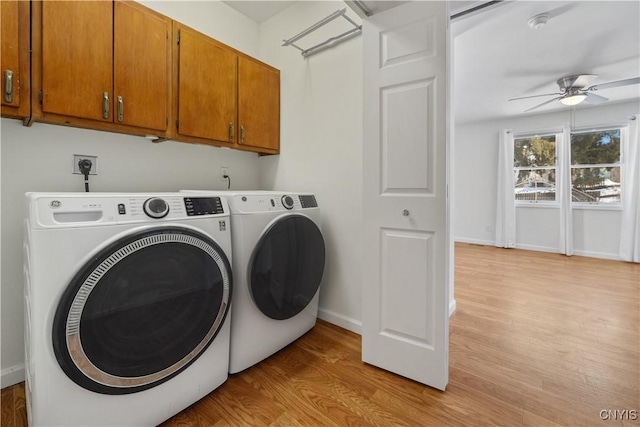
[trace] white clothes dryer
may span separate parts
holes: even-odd
[[[177,193],[143,194],[92,193],[26,193],[27,217],[25,223],[24,265],[26,382],[27,413],[30,426],[148,426],[157,425],[208,394],[228,379],[229,323],[228,315],[232,290],[231,243],[228,205],[223,197],[213,193],[204,193],[193,196]]]
[[[318,310],[319,288],[325,265],[325,245],[320,222],[320,211],[315,196],[311,194],[256,191],[242,192],[220,192],[226,196],[230,206],[232,233],[234,288],[231,313],[230,373],[237,373],[263,360],[294,341],[312,328],[316,322]]]

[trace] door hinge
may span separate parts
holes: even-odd
[[[180,43],[180,31],[178,31],[176,41],[179,46]]]
[[[39,90],[38,97],[40,105],[41,104],[43,103],[43,94],[42,90]]]
[[[179,127],[179,119],[176,119],[176,129],[180,128]]]

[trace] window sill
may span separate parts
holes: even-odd
[[[593,203],[572,203],[572,209],[579,210],[593,210],[614,211],[622,211],[622,205],[620,204]]]
[[[622,205],[618,204],[614,205],[602,203],[572,203],[571,208],[573,210],[589,210],[612,211],[622,211]],[[559,209],[559,203],[541,202],[535,202],[516,202],[515,205],[516,208],[552,208]]]
[[[541,201],[542,202],[528,201],[523,202],[521,201],[515,203],[515,207],[518,208],[559,208],[559,204],[555,202]]]

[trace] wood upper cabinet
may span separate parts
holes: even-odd
[[[280,111],[280,71],[247,56],[240,56],[238,70],[238,122],[240,126],[239,145],[256,148],[265,153],[275,154],[279,151]]]
[[[30,43],[30,6],[28,1],[8,0],[1,0],[0,5],[0,44],[2,83],[1,112],[3,117],[20,118],[26,118],[30,116],[30,61],[29,57]]]
[[[115,1],[114,37],[114,84],[115,120],[123,124],[162,131],[168,130],[171,111],[171,19],[131,1]]]
[[[267,154],[277,154],[279,150],[280,90],[280,76],[278,70],[248,56],[205,35],[174,21],[174,91],[175,139],[236,148]]]
[[[50,1],[34,2],[34,69],[34,88],[39,90],[33,96],[35,118],[47,122],[62,123],[135,134],[151,134],[166,137],[170,135],[169,124],[171,89],[171,51],[170,36],[171,20],[135,2],[115,0],[117,1]]]
[[[182,139],[192,142],[213,143],[217,145],[231,145],[236,142],[237,130],[237,55],[235,51],[209,37],[179,23],[174,21],[174,37],[176,41],[174,49],[174,88],[176,96],[174,102],[174,114],[177,119],[175,134]]]
[[[138,135],[153,135],[161,138],[223,146],[269,154],[279,154],[280,86],[280,72],[267,65],[138,3],[126,0],[86,0],[82,1],[32,0],[31,5],[31,36],[32,52],[30,96],[23,94],[22,89],[14,97],[14,102],[27,100],[26,116],[38,121]],[[2,64],[18,62],[23,80],[30,67],[15,59],[22,53],[29,53],[29,37],[23,38],[21,10],[27,10],[26,32],[29,36],[28,1],[2,0]],[[26,47],[9,45],[18,37],[27,41]]]
[[[111,2],[89,1],[69,2],[45,1],[42,4],[42,68],[41,73],[42,109],[44,113],[52,113],[85,119],[112,121],[113,61],[113,6]]]

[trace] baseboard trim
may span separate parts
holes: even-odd
[[[597,252],[586,251],[578,250],[574,250],[574,255],[579,256],[596,258],[612,260],[621,261],[619,254],[613,254]]]
[[[612,260],[621,260],[619,254],[615,254],[581,250],[574,249],[573,255],[578,256],[588,257]],[[525,244],[516,244],[516,249],[528,250],[533,251],[552,253],[560,253],[557,247],[549,247]],[[455,242],[479,245],[491,246],[495,246],[495,242],[486,240],[460,237],[453,238]]]
[[[454,299],[453,298],[450,302],[449,307],[449,315],[450,317],[455,313],[457,306],[456,300]]]
[[[5,388],[21,382],[25,380],[25,367],[24,363],[4,369],[0,372],[0,388]]]
[[[343,328],[360,335],[362,334],[362,322],[358,320],[351,318],[323,308],[319,308],[318,313],[318,318]]]
[[[495,246],[495,242],[493,241],[480,239],[466,238],[456,237],[455,239],[454,237],[454,242],[464,243],[477,245],[494,246]]]
[[[516,244],[516,248],[514,249],[518,249],[534,251],[550,253],[559,253],[559,251],[557,247],[548,247],[532,245],[524,244]]]

